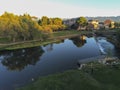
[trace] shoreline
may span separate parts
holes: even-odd
[[[51,35],[52,37],[45,40],[46,41],[36,40],[25,41],[17,42],[8,43],[4,44],[0,43],[0,51],[3,50],[13,50],[25,48],[29,48],[39,46],[48,44],[59,41],[60,40],[62,40],[66,38],[74,37],[82,35],[93,35],[93,33],[97,33],[95,34],[101,33],[101,35],[104,31],[80,31],[74,30],[70,30],[68,31],[62,31],[51,33]],[[111,33],[114,31],[105,31],[107,33]]]
[[[12,50],[25,48],[29,48],[39,46],[48,44],[56,42],[64,39],[67,38],[79,36],[81,34],[77,34],[75,35],[61,36],[60,36],[56,38],[51,38],[45,41],[42,41],[42,42],[39,40],[34,40],[21,42],[17,42],[8,44],[0,44],[0,50]],[[24,43],[24,46],[18,47],[19,45],[23,45]],[[1,47],[2,47],[2,48],[1,49]]]
[[[25,48],[29,48],[39,46],[48,44],[62,40],[66,38],[76,37],[84,34],[90,34],[93,32],[87,31],[88,32],[84,31],[79,32],[81,31],[75,31],[71,30],[73,31],[63,31],[59,32],[55,33],[57,32],[50,34],[54,36],[50,38],[48,38],[48,39],[44,41],[38,40],[24,41],[12,43],[4,44],[0,44],[0,49],[1,51],[6,50],[13,50]],[[60,32],[60,36],[59,34]]]
[[[119,80],[120,70],[120,63],[112,66],[107,64],[106,65],[95,62],[91,62],[91,63],[86,64],[83,68],[79,70],[80,69],[74,69],[66,71],[65,71],[61,73],[52,74],[47,76],[37,78],[37,79],[29,84],[22,87],[19,87],[15,89],[18,90],[74,90],[72,89],[79,90],[97,90],[107,90],[111,88],[111,84],[112,85],[112,89],[110,90],[115,90],[117,87],[117,90],[120,88],[119,84],[120,78]],[[102,75],[102,79],[101,77]],[[69,86],[71,87],[68,87]]]

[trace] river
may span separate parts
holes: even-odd
[[[44,76],[55,73],[60,72],[71,69],[75,69],[78,68],[77,64],[78,60],[81,60],[87,58],[98,56],[104,54],[106,54],[116,56],[116,55],[119,56],[120,54],[118,53],[119,51],[115,49],[114,45],[107,41],[108,40],[104,37],[87,37],[86,40],[81,40],[80,37],[75,37],[73,38],[65,39],[55,43],[50,44],[43,46],[36,47],[32,48],[23,49],[8,51],[1,51],[0,54],[0,90],[14,90],[15,88],[23,86],[34,81],[37,77]]]

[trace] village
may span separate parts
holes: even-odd
[[[87,20],[87,24],[84,26],[77,26],[76,24],[76,20],[78,19],[70,19],[66,20],[63,20],[63,23],[70,28],[67,29],[71,29],[84,30],[103,30],[107,29],[105,30],[112,29],[113,29],[117,27],[118,28],[116,25],[116,21],[115,23],[114,21],[110,19],[106,19],[105,21],[100,21],[97,19],[93,19]]]

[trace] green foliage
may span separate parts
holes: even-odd
[[[38,24],[40,25],[42,31],[47,32],[51,32],[56,31],[63,30],[67,27],[64,25],[63,26],[63,22],[61,18],[49,18],[45,16],[42,17],[42,18],[38,20]]]
[[[76,23],[77,23],[81,26],[86,26],[87,24],[87,19],[85,17],[81,17],[77,19]]]
[[[49,22],[49,18],[47,16],[43,16],[41,20],[41,25],[48,25]]]
[[[114,26],[115,24],[115,28],[120,28],[120,22],[115,22]]]
[[[56,25],[62,25],[62,19],[58,18],[53,18],[53,24]]]
[[[41,30],[41,29],[37,22],[33,21],[30,15],[28,14],[26,14],[18,16],[11,13],[5,12],[4,14],[0,16],[0,37],[4,38],[8,38],[10,40],[14,42],[17,41],[29,40],[38,39],[42,39],[42,34],[44,34]]]
[[[56,74],[43,77],[40,78],[27,86],[23,88],[17,89],[18,90],[119,90],[120,88],[120,76],[119,78],[120,74],[120,65],[118,65],[119,68],[118,69],[111,67],[107,66],[97,63],[92,63],[93,71],[91,74],[91,63],[90,63],[88,64],[84,67],[84,70],[75,70],[67,71],[63,73]]]

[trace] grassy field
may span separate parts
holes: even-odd
[[[34,41],[22,43],[18,43],[11,45],[13,44],[9,45],[11,44],[7,45],[0,46],[0,50],[12,50],[24,48],[29,48],[38,46],[45,45],[51,43],[61,41],[59,40],[53,40],[55,41],[51,40],[47,40],[43,42],[39,41]]]
[[[18,90],[120,90],[120,66],[119,64],[116,69],[116,67],[102,65],[97,63],[95,65],[94,63],[92,68],[91,70],[90,65],[88,65],[84,68],[81,70],[72,70],[61,73],[56,74],[47,76],[46,77],[42,77],[38,79],[31,84],[25,87],[17,89]],[[90,71],[93,70],[92,72]]]
[[[64,31],[54,32],[53,35],[54,37],[63,36],[76,34],[85,34],[93,32],[91,31],[80,31],[74,30],[70,30],[68,31]]]

